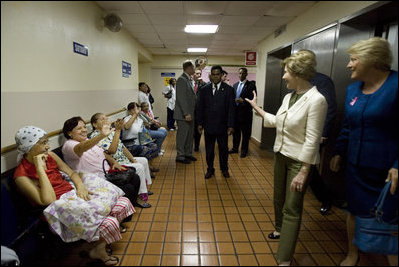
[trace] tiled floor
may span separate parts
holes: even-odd
[[[217,169],[214,177],[208,180],[203,179],[206,169],[204,139],[201,140],[200,152],[193,152],[198,161],[188,165],[175,162],[175,132],[170,132],[164,143],[165,155],[154,160],[154,164],[160,168],[150,190],[154,192],[149,201],[154,207],[147,209],[138,209],[131,222],[127,223],[128,228],[121,241],[112,245],[114,252],[120,259],[120,266],[195,265],[219,265],[272,266],[277,264],[275,258],[279,242],[268,239],[267,235],[273,230],[274,213],[273,206],[273,155],[258,148],[255,144],[251,143],[249,156],[243,159],[237,153],[229,156],[230,179],[225,179]],[[316,265],[331,266],[337,265],[343,260],[347,246],[345,215],[343,211],[334,207],[328,216],[322,216],[319,212],[320,204],[309,189],[305,197],[302,225],[294,257],[293,265],[312,266]],[[387,265],[387,260],[383,256],[362,254],[358,265]],[[68,262],[75,265],[80,264],[78,255],[70,256]],[[216,154],[214,166],[218,167],[218,159]]]

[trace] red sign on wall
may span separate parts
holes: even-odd
[[[257,52],[250,51],[246,51],[248,52],[245,52],[245,65],[248,66],[256,66],[257,54]]]

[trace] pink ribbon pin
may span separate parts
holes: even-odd
[[[352,100],[350,103],[351,106],[353,106],[357,100],[359,98],[357,97],[356,97],[353,99]]]

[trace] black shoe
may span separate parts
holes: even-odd
[[[243,158],[244,158],[248,155],[245,153],[241,153],[240,157]]]
[[[150,175],[152,179],[155,179],[155,175],[151,172],[150,171]]]
[[[193,156],[186,156],[185,158],[191,161],[198,161],[196,160],[198,159]]]
[[[214,171],[207,171],[207,173],[205,175],[205,179],[209,179],[210,178],[214,175]]]
[[[323,203],[320,209],[320,213],[323,215],[326,215],[331,208],[331,204],[325,203]]]
[[[153,195],[154,193],[152,191],[148,191],[147,195],[148,194],[149,195]]]
[[[149,169],[151,170],[150,171],[154,172],[158,172],[161,170],[159,168],[153,167]]]
[[[230,178],[230,176],[228,170],[224,170],[226,171],[222,171],[223,176],[226,178]]]
[[[238,153],[238,150],[234,149],[232,149],[228,151],[229,154]]]
[[[275,235],[274,232],[271,232],[268,236],[268,238],[273,239],[279,239],[280,237],[280,235]]]
[[[186,164],[190,164],[192,162],[188,159],[187,158],[183,159],[176,159],[176,162],[178,162]]]

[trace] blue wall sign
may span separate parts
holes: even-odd
[[[163,72],[161,73],[161,77],[175,77],[175,73]]]
[[[127,62],[123,61],[122,62],[122,75],[123,77],[127,77],[128,79],[129,75],[131,75],[131,64]]]
[[[73,42],[73,44],[74,52],[85,56],[88,56],[88,47],[78,43],[77,42]]]

